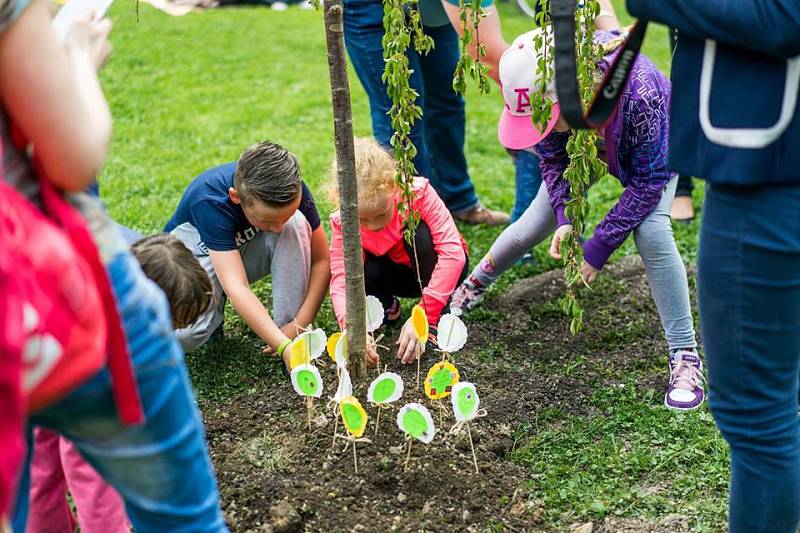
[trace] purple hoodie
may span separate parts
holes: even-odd
[[[625,240],[628,236],[655,208],[661,199],[664,188],[673,175],[667,168],[670,94],[671,86],[669,81],[647,57],[639,55],[615,113],[604,129],[599,132],[604,140],[609,173],[617,177],[625,188],[618,202],[597,226],[593,236],[584,243],[584,259],[597,269],[602,269],[610,256]],[[570,198],[569,184],[562,176],[569,162],[566,147],[569,133],[553,132],[533,148],[539,157],[543,178],[547,185],[551,205],[556,214],[559,226],[571,223],[565,214],[565,207]],[[617,35],[604,31],[597,31],[595,42],[602,43]],[[606,71],[616,52],[603,58],[599,65],[600,69]]]

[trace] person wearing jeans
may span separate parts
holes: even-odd
[[[464,149],[465,127],[465,100],[452,89],[452,77],[460,54],[458,36],[446,18],[444,23],[436,26],[424,25],[424,32],[434,40],[434,48],[426,55],[420,55],[411,46],[408,51],[409,65],[412,71],[409,85],[420,94],[419,103],[423,110],[423,119],[414,124],[410,137],[418,151],[414,161],[418,175],[427,177],[455,218],[471,223],[495,225],[508,223],[508,215],[487,209],[481,205],[468,172]],[[382,2],[376,0],[344,0],[344,32],[347,51],[357,75],[369,98],[373,135],[382,146],[388,148],[393,131],[388,113],[392,104],[382,77],[385,66],[381,41],[384,35]]]
[[[795,533],[800,523],[800,426],[798,416],[798,380],[800,376],[800,149],[800,3],[789,1],[724,2],[719,0],[626,0],[632,15],[678,28],[680,36],[672,67],[673,91],[669,165],[674,171],[703,178],[707,183],[698,257],[698,300],[709,378],[709,405],[720,430],[730,447],[731,471],[728,524],[730,533]]]
[[[32,417],[31,424],[54,430],[73,442],[82,455],[121,496],[134,529],[138,531],[191,532],[214,532],[227,531],[219,504],[219,495],[206,445],[202,422],[184,362],[182,350],[174,336],[167,302],[163,292],[147,278],[130,252],[125,251],[114,255],[107,267],[130,348],[133,366],[146,422],[139,426],[126,426],[118,419],[109,372],[105,369],[57,403]],[[14,532],[24,533],[28,507],[29,473],[27,467],[23,471],[14,523]]]

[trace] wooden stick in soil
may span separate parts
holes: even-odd
[[[414,439],[409,437],[408,442],[408,449],[406,458],[404,466],[404,472],[408,471],[408,467],[411,454],[411,447]]]
[[[421,364],[421,360],[422,350],[419,344],[417,346],[417,367],[416,386],[418,390],[420,387],[420,380]]]
[[[307,407],[308,430],[309,431],[311,431],[312,417],[313,401],[311,396],[308,396],[306,401]]]
[[[382,404],[378,403],[378,410],[377,414],[376,421],[375,435],[377,436],[379,431],[379,425],[382,407]]]
[[[355,473],[357,476],[358,472],[358,465],[356,447],[356,442],[357,441],[353,440],[353,451],[354,465]]]
[[[333,452],[335,448],[336,441],[338,430],[338,425],[339,415],[337,411],[338,411],[338,403],[334,408],[334,412],[333,410],[335,421],[335,425],[333,434],[332,445],[331,451]]]
[[[472,453],[473,461],[475,468],[477,474],[480,474],[477,462],[476,454],[471,433],[471,431],[469,423],[466,424],[467,427],[470,444]]]
[[[365,352],[366,344],[366,315],[365,288],[358,208],[358,197],[355,164],[351,101],[346,62],[343,31],[343,9],[342,0],[326,0],[324,18],[334,123],[334,134],[344,253],[346,296],[347,361],[353,379],[362,378],[366,372]]]

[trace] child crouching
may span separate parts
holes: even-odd
[[[467,246],[445,205],[426,178],[416,177],[412,185],[414,196],[411,209],[419,214],[419,223],[412,246],[403,238],[404,222],[409,213],[399,208],[402,198],[402,192],[395,182],[396,166],[392,157],[374,141],[356,138],[355,143],[356,175],[358,182],[360,227],[363,253],[366,294],[376,296],[384,306],[387,321],[398,320],[401,310],[398,297],[421,297],[420,303],[426,311],[429,323],[434,330],[442,313],[454,290],[467,274],[468,262]],[[345,320],[345,282],[342,234],[340,214],[338,210],[330,214],[331,232],[331,276],[330,293],[337,319],[343,327]],[[407,364],[413,362],[418,349],[418,342],[410,327],[406,326],[399,335],[397,357]],[[367,359],[370,364],[377,364],[378,356],[374,346],[367,346]],[[331,196],[333,204],[338,204],[338,192],[334,183]]]

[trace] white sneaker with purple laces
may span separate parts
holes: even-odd
[[[669,357],[670,379],[664,402],[668,408],[679,410],[692,410],[702,405],[705,398],[704,385],[705,381],[702,362],[696,350],[674,350]]]

